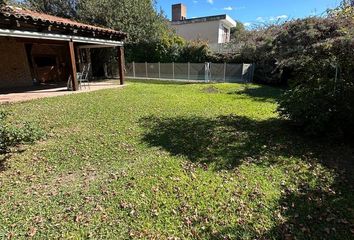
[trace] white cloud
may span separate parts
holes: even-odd
[[[234,8],[230,6],[222,8],[227,11],[231,11],[235,9]]]
[[[256,21],[261,22],[265,22],[265,19],[262,17],[258,17],[257,16]]]
[[[213,4],[214,2],[214,0],[208,0],[206,1],[210,4]]]
[[[263,17],[258,17],[257,16],[256,21],[262,23],[270,22],[274,22],[284,20],[290,18],[286,15],[279,15],[279,16]]]
[[[196,0],[193,1],[194,5],[195,4],[199,2]]]
[[[251,23],[247,22],[242,24],[246,27],[250,27],[251,25]]]
[[[279,15],[281,16],[277,16],[273,19],[278,20],[286,19],[289,17],[286,15]]]

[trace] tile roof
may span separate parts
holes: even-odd
[[[108,28],[104,28],[96,26],[85,24],[69,19],[55,16],[30,10],[20,8],[11,6],[5,6],[0,9],[0,13],[6,17],[14,17],[20,20],[26,20],[30,19],[36,22],[40,22],[45,23],[49,25],[53,25],[65,27],[70,27],[82,30],[92,31],[107,34],[118,35],[122,37],[126,37],[126,33]]]

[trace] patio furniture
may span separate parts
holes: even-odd
[[[84,65],[82,72],[77,72],[77,77],[79,84],[79,88],[82,89],[82,87],[88,87],[90,89],[89,75],[91,67],[91,63]]]

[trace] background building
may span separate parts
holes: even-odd
[[[208,16],[204,17],[193,18],[187,19],[187,9],[185,5],[181,4],[176,4],[172,6],[172,20],[170,23],[171,27],[175,29],[177,34],[187,40],[204,40],[208,42],[211,46],[213,45],[222,44],[230,42],[230,32],[232,27],[236,27],[236,22],[229,16],[225,14],[223,15]]]

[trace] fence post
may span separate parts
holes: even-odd
[[[244,78],[243,80],[244,70],[244,63],[242,64],[241,75],[241,82],[243,82]]]
[[[136,75],[135,66],[135,62],[134,61],[132,62],[133,66],[133,76],[135,79]]]
[[[188,62],[188,80],[190,80],[190,62]]]
[[[205,74],[204,78],[205,82],[209,82],[210,79],[209,78],[210,64],[211,63],[205,62],[204,66],[205,70]]]
[[[224,62],[224,73],[223,78],[225,84],[226,81],[226,70],[227,64],[228,63]]]
[[[148,66],[147,62],[145,62],[146,76],[147,79],[148,77]]]
[[[158,67],[159,73],[158,77],[159,75],[159,79],[161,79],[161,64],[162,63],[158,62]]]
[[[256,64],[253,63],[252,65],[252,69],[251,73],[250,82],[253,82],[254,78],[255,68],[256,68]]]
[[[175,66],[173,65],[175,65],[173,61],[172,64],[172,69],[173,75],[173,79],[175,79]]]

